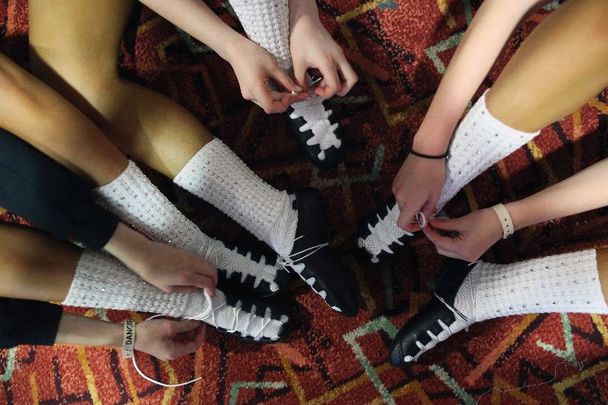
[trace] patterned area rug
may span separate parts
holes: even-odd
[[[321,0],[319,4],[323,22],[342,45],[360,75],[360,82],[348,97],[333,99],[334,108],[348,127],[346,161],[335,171],[320,171],[304,160],[281,115],[266,117],[261,110],[241,99],[236,80],[226,63],[144,7],[137,10],[125,36],[120,58],[123,74],[176,99],[192,111],[241,156],[262,177],[279,188],[314,186],[322,191],[331,211],[332,243],[355,276],[362,309],[356,318],[344,319],[331,310],[297,279],[279,300],[289,307],[297,326],[286,342],[267,346],[243,342],[211,330],[203,347],[194,355],[163,363],[140,354],[139,365],[150,375],[168,382],[184,381],[200,375],[204,378],[192,386],[167,390],[144,381],[115,351],[100,348],[24,347],[0,352],[0,404],[220,404],[268,404],[453,403],[603,403],[608,396],[608,317],[565,314],[527,315],[487,321],[450,339],[406,371],[394,369],[386,362],[388,344],[397,331],[429,298],[440,260],[429,241],[418,237],[392,261],[379,267],[366,266],[356,255],[353,235],[359,222],[390,195],[390,185],[449,60],[480,2],[468,0]],[[502,201],[520,198],[567,177],[607,155],[608,92],[603,92],[574,114],[545,129],[542,135],[480,176],[447,207],[450,214],[457,215]],[[604,244],[608,239],[608,210],[599,211],[530,228],[495,246],[485,257],[490,261],[506,262]],[[5,0],[0,1],[0,35],[3,51],[27,67],[27,1]],[[202,227],[232,240],[243,238],[242,230],[212,209],[164,183],[163,189]],[[489,87],[508,58],[526,36],[558,3],[553,2],[519,29],[483,87]],[[119,321],[129,316],[140,320],[146,315],[89,309],[86,315]],[[224,2],[206,0],[225,21],[238,28],[238,24]],[[17,220],[6,212],[4,220]]]

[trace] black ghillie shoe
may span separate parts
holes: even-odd
[[[280,263],[287,269],[296,273],[318,294],[324,299],[329,306],[347,316],[354,316],[358,310],[358,300],[351,274],[345,271],[333,251],[329,248],[327,240],[327,232],[328,226],[324,202],[319,192],[313,189],[304,189],[296,193],[293,206],[298,212],[298,221],[294,246],[290,255],[279,259]]]
[[[357,240],[357,245],[372,264],[377,264],[387,259],[400,249],[404,245],[407,238],[412,236],[412,234],[404,231],[397,226],[397,222],[399,215],[399,209],[394,199],[385,205],[383,205],[377,213],[360,227],[360,231]]]
[[[252,298],[246,295],[237,295],[216,290],[216,294],[213,298],[203,293],[206,302],[204,311],[194,316],[188,316],[188,318],[204,322],[228,333],[237,335],[243,339],[269,343],[278,341],[287,334],[289,318],[285,311],[276,306],[259,299]]]
[[[468,327],[475,322],[468,319],[454,307],[454,303],[456,295],[465,278],[472,267],[468,262],[450,259],[443,267],[443,271],[438,285],[430,302],[404,325],[398,333],[392,343],[389,352],[389,362],[396,367],[403,367],[418,360],[421,355],[434,347],[440,342],[445,340],[454,334]]]
[[[343,159],[343,149],[342,140],[343,132],[338,122],[332,122],[331,119],[332,110],[327,108],[327,102],[320,96],[313,94],[309,100],[294,103],[287,109],[287,114],[291,131],[297,138],[308,159],[318,166],[325,169],[335,168]]]
[[[236,247],[230,247],[218,240],[214,240],[213,248],[209,249],[208,256],[217,265],[218,277],[218,287],[221,289],[234,289],[243,291],[264,297],[276,294],[287,285],[290,277],[287,271],[277,263],[277,257],[260,255],[251,251]]]

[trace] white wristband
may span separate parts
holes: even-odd
[[[135,331],[135,325],[134,321],[130,320],[124,321],[123,334],[123,347],[122,345],[123,356],[125,359],[134,358]]]
[[[506,239],[514,233],[514,227],[511,216],[506,207],[502,204],[498,204],[491,207],[498,217],[500,223],[502,228],[503,234],[503,239]]]

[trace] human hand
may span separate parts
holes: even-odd
[[[307,97],[302,88],[296,84],[286,72],[281,69],[272,55],[258,45],[244,38],[233,46],[228,61],[231,65],[237,77],[241,91],[242,97],[255,103],[263,109],[267,114],[284,112],[292,102],[301,101]],[[271,80],[289,92],[282,92],[274,90],[269,86]],[[299,94],[289,93],[294,92]]]
[[[400,215],[397,224],[400,228],[408,232],[414,232],[420,229],[416,222],[416,214],[421,211],[426,218],[431,218],[435,212],[436,205],[440,197],[442,188],[445,180],[445,161],[442,159],[429,159],[423,158],[413,155],[409,155],[403,164],[393,182],[392,190],[400,209]]]
[[[304,88],[308,87],[306,72],[309,68],[316,68],[322,73],[323,81],[313,90],[316,94],[324,98],[329,98],[335,95],[345,96],[359,79],[346,58],[342,50],[323,26],[318,18],[318,14],[299,17],[292,25],[290,32],[290,49],[293,63],[294,75],[298,83]]]
[[[166,292],[189,292],[197,288],[204,289],[210,296],[214,296],[217,283],[217,270],[213,264],[183,249],[163,243],[150,241],[150,244],[138,252],[138,256],[131,268],[146,281]]]
[[[195,352],[201,345],[205,338],[205,325],[198,321],[186,320],[181,321],[162,319],[154,319],[136,324],[135,343],[135,349],[149,354],[162,360],[172,360],[187,354]]]
[[[502,228],[499,219],[492,209],[481,209],[468,214],[462,217],[453,219],[441,218],[431,218],[428,226],[423,229],[424,234],[435,244],[438,253],[445,256],[465,260],[471,262],[477,261],[489,248],[502,238]],[[454,235],[452,236],[445,236],[446,232]]]

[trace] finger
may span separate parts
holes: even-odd
[[[285,89],[289,91],[289,92],[293,92],[298,93],[304,91],[304,88],[295,83],[289,75],[279,67],[277,65],[272,72],[272,78]]]
[[[444,250],[440,248],[436,248],[438,254],[439,254],[443,256],[457,259],[461,259],[458,254],[445,250]]]
[[[315,93],[325,98],[329,98],[335,95],[339,91],[341,90],[341,84],[339,79],[337,69],[333,63],[329,62],[326,65],[319,67],[319,69],[323,75],[324,87],[320,87],[315,89]]]
[[[272,91],[264,84],[258,84],[254,91],[253,97],[253,101],[264,110],[266,114],[282,112],[279,107],[278,110],[276,105],[272,95]],[[278,102],[279,106],[282,105]]]
[[[400,228],[408,232],[414,232],[419,229],[418,225],[415,222],[415,216],[419,209],[417,209],[415,204],[400,204],[400,215],[397,224]]]
[[[433,216],[436,210],[436,206],[438,198],[436,196],[432,196],[422,208],[422,212],[429,221]]]
[[[213,278],[206,275],[202,275],[197,273],[190,273],[183,282],[188,286],[196,287],[205,290],[211,297],[215,296],[216,283]]]
[[[424,233],[431,242],[437,247],[445,250],[452,251],[457,251],[456,246],[457,241],[455,239],[442,235],[436,230],[431,227],[427,227],[423,229]]]
[[[196,288],[191,286],[170,286],[166,288],[162,288],[162,290],[168,293],[190,293],[196,291]]]
[[[459,228],[460,221],[456,218],[452,219],[448,218],[444,218],[430,217],[429,221],[432,227],[443,230],[448,231],[454,231],[459,232]]]
[[[206,333],[206,326],[205,324],[201,324],[196,331],[195,335],[193,336],[192,340],[193,344],[194,342],[199,348],[204,341],[205,341]]]
[[[352,68],[350,64],[345,60],[339,64],[339,70],[344,81],[341,89],[337,94],[341,96],[345,96],[352,88],[356,84],[358,80],[358,76]]]
[[[194,342],[190,341],[184,343],[180,342],[173,342],[173,347],[171,350],[172,357],[171,360],[175,359],[188,354],[196,352],[200,346]]]
[[[299,63],[294,63],[293,70],[295,79],[298,84],[305,89],[308,87],[307,76],[306,78],[306,73],[309,67],[307,63],[303,63],[301,62]]]
[[[172,335],[175,335],[192,331],[198,328],[202,324],[198,321],[190,320],[179,320],[181,321],[173,320],[167,320],[170,324],[170,328]]]

